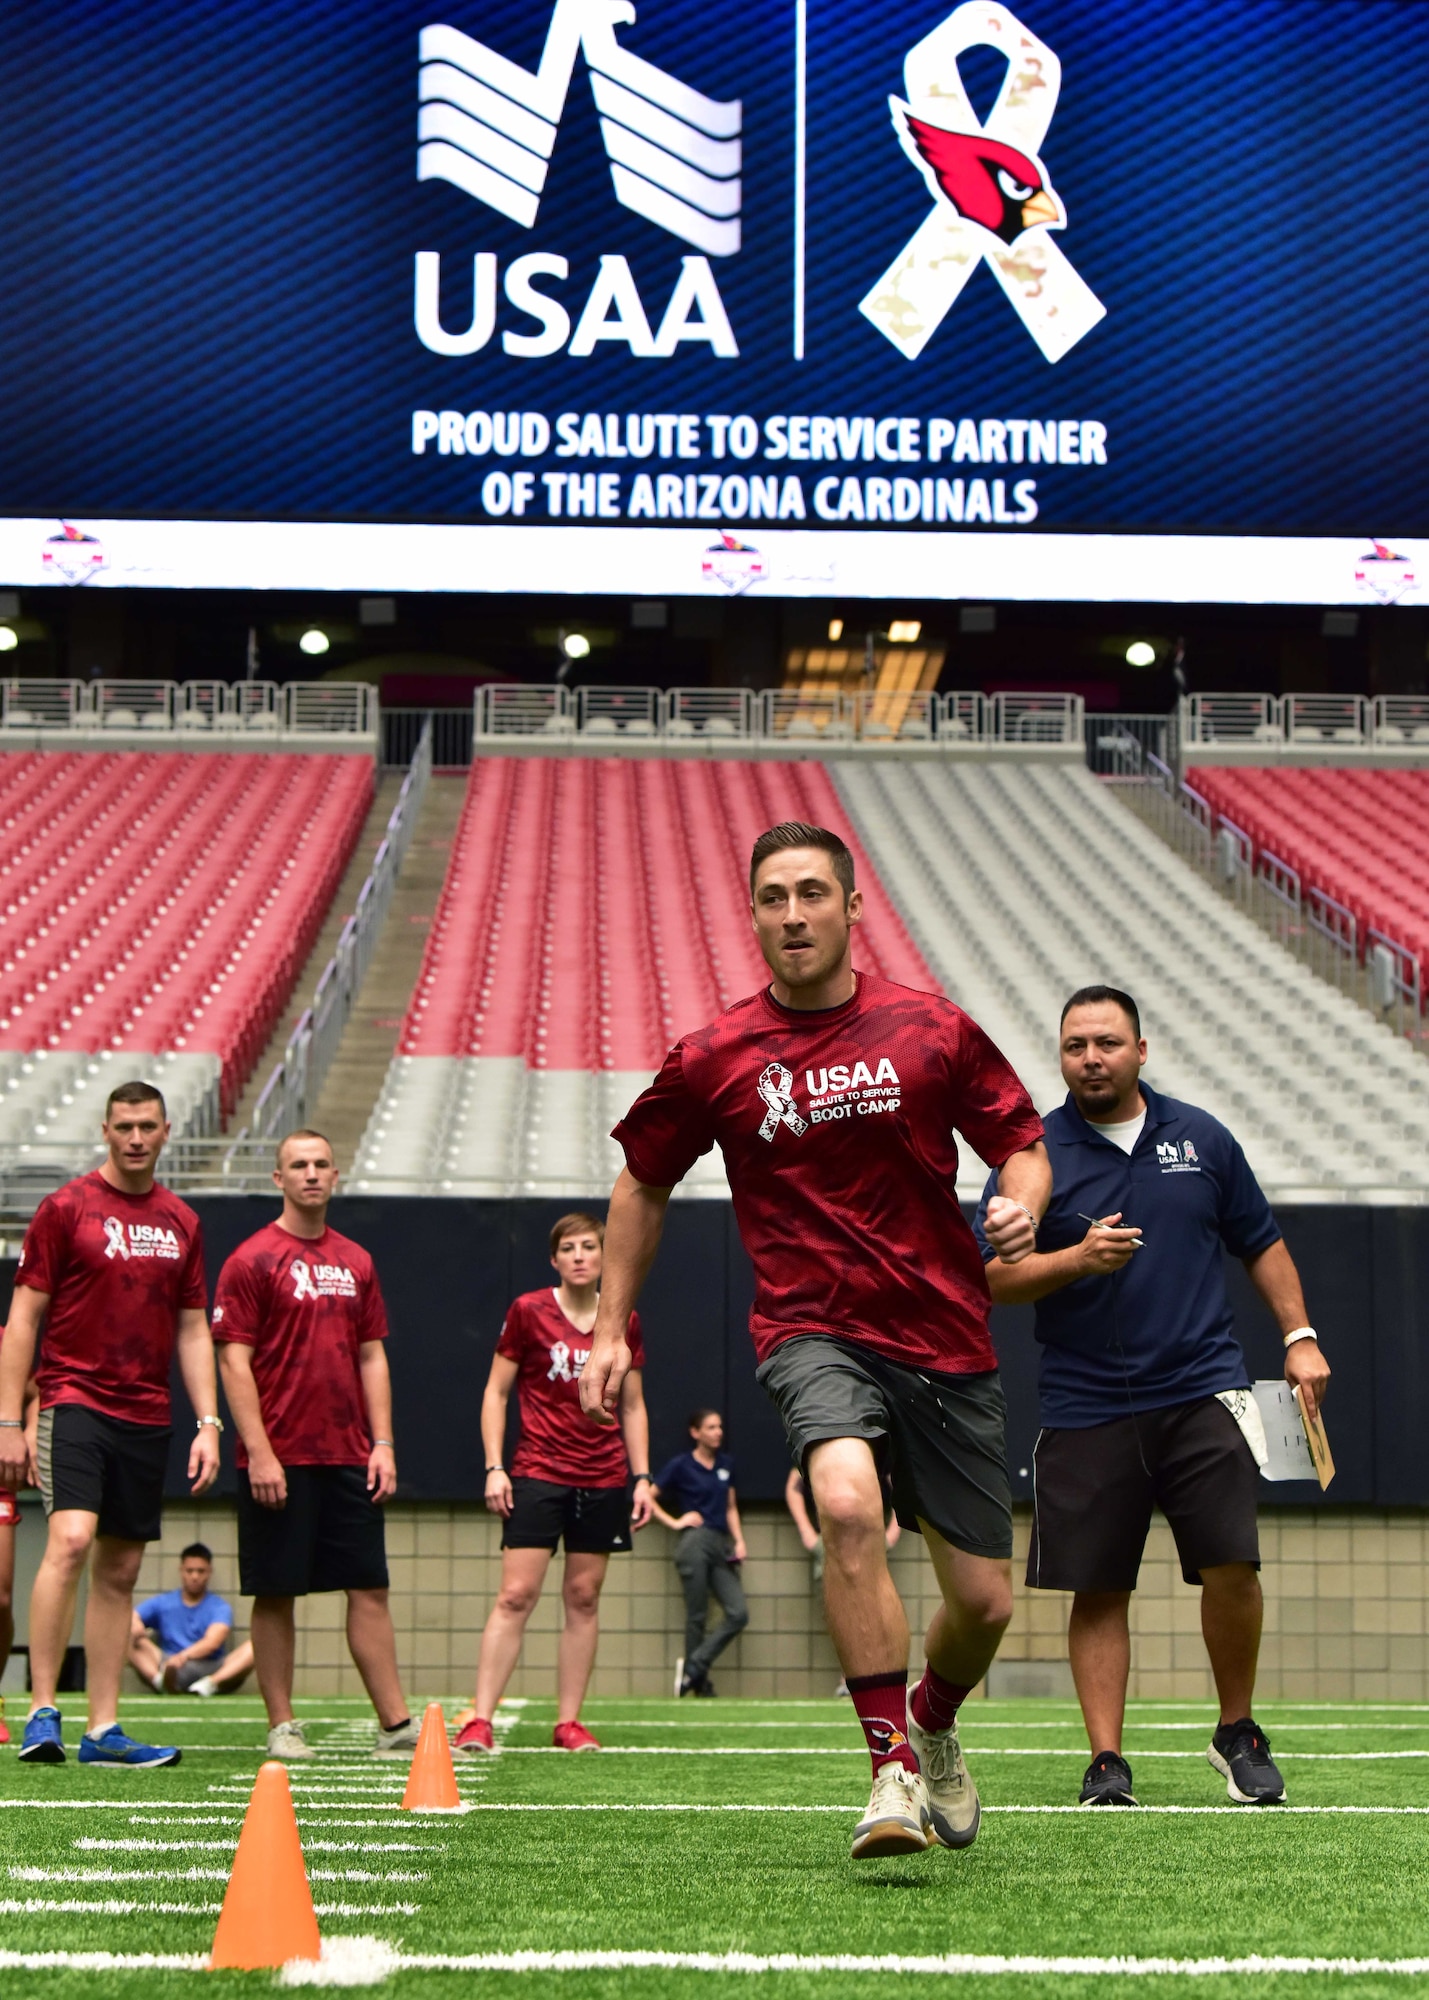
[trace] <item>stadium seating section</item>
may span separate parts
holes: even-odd
[[[1258,856],[1268,854],[1296,869],[1305,885],[1320,889],[1354,912],[1362,941],[1368,927],[1380,930],[1408,948],[1429,972],[1429,772],[1422,769],[1233,769],[1196,767],[1188,781],[1217,811],[1237,824],[1253,841]]]
[[[53,1122],[52,1139],[81,1117],[92,1132],[90,1098],[112,1075],[164,1061],[181,1105],[199,1104],[216,1069],[221,1110],[230,1111],[293,988],[353,849],[373,794],[373,767],[364,757],[275,754],[46,753],[0,753],[0,919],[4,1001],[0,1013],[0,1141],[18,1141],[29,1121]]]
[[[1281,1191],[1429,1186],[1421,1138],[1429,1112],[1429,1065],[1401,1039],[1299,963],[1182,861],[1085,768],[845,762],[834,767],[837,784],[865,845],[945,990],[973,1014],[1004,1049],[1043,1108],[1063,1097],[1054,1032],[1062,999],[1083,983],[1107,981],[1137,996],[1150,1049],[1148,1077],[1166,1093],[1200,1104],[1232,1127],[1266,1188]]]
[[[397,1057],[359,1153],[358,1173],[369,1185],[398,1185],[432,1175],[442,1185],[496,1192],[515,1183],[563,1183],[583,1192],[609,1184],[621,1160],[605,1135],[677,1038],[763,983],[763,968],[750,930],[746,871],[751,840],[767,825],[786,818],[838,823],[839,802],[823,764],[489,758],[474,763],[453,856]],[[938,987],[864,855],[856,855],[868,908],[855,953],[861,965],[933,991]],[[724,1193],[721,1162],[710,1156],[691,1175],[692,1190]]]

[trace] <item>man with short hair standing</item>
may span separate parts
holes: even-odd
[[[291,1760],[314,1756],[292,1709],[295,1650],[294,1600],[311,1592],[347,1593],[347,1640],[379,1721],[376,1757],[409,1757],[419,1734],[402,1694],[390,1608],[382,1506],[397,1488],[385,1310],[374,1266],[365,1250],[330,1227],[326,1217],[340,1177],[326,1137],[304,1128],[280,1141],[273,1178],[283,1197],[281,1215],[235,1250],[220,1272],[213,1317],[225,1390],[238,1432],[238,1513],[241,1590],[254,1599],[250,1628],[258,1680],[268,1714],[268,1755]]]
[[[1011,1515],[1003,1399],[988,1331],[989,1296],[977,1247],[957,1202],[955,1126],[1001,1174],[986,1226],[999,1254],[1016,1259],[1030,1252],[1050,1183],[1038,1114],[1008,1063],[971,1019],[949,1001],[854,969],[850,939],[863,911],[848,847],[829,829],[787,822],[759,836],[750,858],[751,921],[772,980],[703,1029],[683,1037],[615,1132],[627,1158],[609,1205],[605,1289],[581,1392],[588,1413],[612,1415],[630,1359],[623,1329],[659,1243],[670,1191],[703,1153],[719,1144],[757,1288],[750,1322],[762,1382],[780,1410],[792,1456],[810,1483],[825,1535],[825,1613],[873,1761],[873,1791],[851,1847],[855,1859],[972,1843],[980,1820],[977,1796],[957,1742],[956,1710],[987,1669],[1011,1613]],[[899,1521],[924,1534],[942,1597],[926,1637],[927,1671],[908,1700],[908,1620],[886,1561],[881,1467],[888,1469]]]
[[[1285,1786],[1251,1710],[1262,1618],[1256,1509],[1259,1470],[1251,1441],[1259,1426],[1224,1281],[1222,1249],[1241,1260],[1283,1334],[1286,1376],[1314,1415],[1330,1375],[1307,1317],[1300,1279],[1273,1216],[1235,1138],[1208,1113],[1156,1093],[1141,1077],[1147,1054],[1135,1001],[1119,989],[1096,984],[1074,992],[1062,1011],[1059,1053],[1068,1099],[1045,1119],[1054,1186],[1035,1253],[1010,1269],[986,1253],[993,1302],[1036,1304],[1042,1422],[1034,1462],[1034,1523],[1027,1575],[1029,1587],[1073,1591],[1068,1650],[1093,1756],[1082,1785],[1083,1806],[1137,1804],[1121,1741],[1130,1656],[1128,1609],[1155,1504],[1170,1521],[1187,1584],[1200,1585],[1202,1629],[1220,1701],[1220,1719],[1207,1754],[1236,1803],[1282,1803]]]
[[[563,1544],[562,1625],[557,1657],[557,1711],[551,1747],[577,1754],[601,1747],[579,1716],[597,1653],[600,1600],[612,1553],[630,1552],[632,1531],[647,1523],[651,1510],[647,1417],[642,1388],[644,1354],[638,1316],[631,1314],[628,1332],[634,1362],[622,1388],[618,1430],[593,1424],[582,1415],[578,1385],[597,1311],[605,1225],[579,1210],[558,1218],[549,1232],[550,1261],[559,1283],[520,1295],[507,1309],[481,1401],[481,1434],[485,1452],[485,1505],[502,1520],[500,1588],[482,1633],[473,1709],[461,1721],[454,1749],[477,1757],[495,1750],[494,1717],[521,1652],[527,1622],[540,1597],[557,1544]],[[503,1461],[509,1402],[515,1390],[521,1433],[509,1470]]]
[[[161,1091],[136,1080],[109,1093],[102,1130],[109,1152],[101,1166],[43,1200],[26,1233],[0,1363],[0,1483],[12,1490],[24,1481],[29,1455],[22,1422],[25,1391],[42,1325],[45,1334],[37,1372],[40,1402],[36,1454],[48,1525],[46,1548],[32,1592],[30,1627],[31,1710],[18,1759],[27,1763],[64,1762],[62,1720],[54,1698],[72,1627],[80,1575],[93,1556],[84,1623],[89,1724],[79,1746],[79,1763],[145,1768],[178,1763],[179,1749],[138,1744],[117,1726],[119,1689],[130,1640],[133,1590],[146,1542],[159,1536],[170,1429],[170,1365],[174,1352],[198,1425],[186,1468],[195,1495],[211,1487],[218,1473],[220,1430],[200,1228],[195,1212],[155,1180],[156,1164],[170,1131]]]
[[[694,1410],[686,1421],[693,1448],[672,1458],[655,1477],[653,1516],[678,1536],[674,1560],[686,1602],[685,1652],[675,1667],[675,1695],[709,1697],[716,1693],[709,1678],[710,1666],[748,1624],[748,1611],[739,1575],[746,1553],[734,1484],[732,1459],[721,1450],[725,1431],[720,1413],[707,1407]],[[722,1622],[711,1634],[705,1631],[711,1594],[721,1604]]]
[[[228,1654],[227,1645],[234,1621],[230,1603],[210,1590],[214,1558],[203,1542],[193,1542],[180,1553],[180,1588],[152,1596],[135,1609],[129,1661],[137,1675],[156,1692],[189,1693],[201,1697],[237,1692],[253,1668],[252,1642],[245,1641]]]

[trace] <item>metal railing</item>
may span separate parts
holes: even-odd
[[[966,689],[945,694],[907,690],[846,691],[808,686],[765,690],[602,687],[585,686],[573,691],[558,685],[493,684],[477,690],[473,710],[473,748],[514,737],[600,740],[611,744],[655,738],[682,740],[705,739],[799,746],[915,746],[931,744],[1079,745],[1083,740],[1085,713],[1082,697],[1058,692],[1005,693],[990,697]]]
[[[1175,767],[1177,749],[1177,718],[1175,714],[1103,713],[1088,714],[1083,721],[1088,767],[1096,774],[1110,780],[1144,781],[1147,776],[1147,756],[1155,756],[1163,765]]]
[[[1373,703],[1371,724],[1374,743],[1386,747],[1421,746],[1429,750],[1429,696],[1423,695],[1378,696]]]
[[[1300,694],[1284,696],[1281,703],[1284,731],[1287,740],[1293,743],[1338,744],[1358,745],[1367,741],[1368,711],[1369,705],[1365,698],[1357,695]]]
[[[1183,701],[1183,737],[1187,744],[1199,745],[1215,743],[1283,743],[1286,737],[1280,698],[1266,694],[1226,693],[1193,694]]]
[[[354,914],[345,921],[333,956],[319,978],[312,1005],[300,1017],[282,1057],[263,1087],[249,1122],[232,1143],[251,1139],[269,1147],[273,1139],[302,1122],[313,1112],[371,960],[432,771],[432,730],[429,721],[424,727],[371,870],[360,891]]]
[[[405,770],[410,764],[420,742],[423,729],[430,726],[432,741],[432,766],[434,771],[450,771],[468,768],[472,759],[474,732],[474,715],[472,707],[453,709],[384,708],[382,712],[382,743],[381,762],[384,768]]]
[[[93,681],[22,679],[0,679],[0,729],[16,731],[125,732],[270,736],[372,736],[379,727],[380,707],[376,688],[361,682],[245,682],[129,680],[99,678]]]
[[[1354,912],[1279,856],[1263,848],[1257,857],[1252,836],[1186,782],[1179,783],[1165,760],[1150,754],[1145,756],[1145,782],[1120,787],[1121,795],[1168,844],[1312,971],[1428,1053],[1429,1035],[1425,1026],[1423,973],[1417,955],[1401,942],[1368,926],[1362,931]]]

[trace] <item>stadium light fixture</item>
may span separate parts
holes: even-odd
[[[0,652],[6,652],[14,650],[19,644],[18,635],[13,628],[7,625],[0,625]]]
[[[331,643],[327,634],[319,628],[313,627],[305,630],[298,641],[301,652],[310,656],[320,656],[328,651]]]
[[[591,653],[591,640],[583,633],[577,631],[563,634],[560,642],[562,651],[567,659],[572,660],[584,659]]]
[[[1137,640],[1128,645],[1125,655],[1126,663],[1135,668],[1146,668],[1154,665],[1156,660],[1156,648],[1150,643],[1143,640]]]
[[[894,644],[912,644],[918,641],[921,631],[921,620],[892,620],[888,629],[888,640]]]
[[[844,621],[840,618],[834,618],[829,620],[827,631],[828,641],[837,642],[842,638],[844,627]]]

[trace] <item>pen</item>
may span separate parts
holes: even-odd
[[[1079,1218],[1087,1221],[1095,1227],[1115,1227],[1121,1230],[1128,1231],[1134,1230],[1137,1226],[1124,1224],[1118,1225],[1108,1225],[1100,1218],[1078,1211],[1077,1213]],[[1138,1237],[1138,1240],[1134,1243],[1133,1248],[1145,1247],[1144,1239]]]

